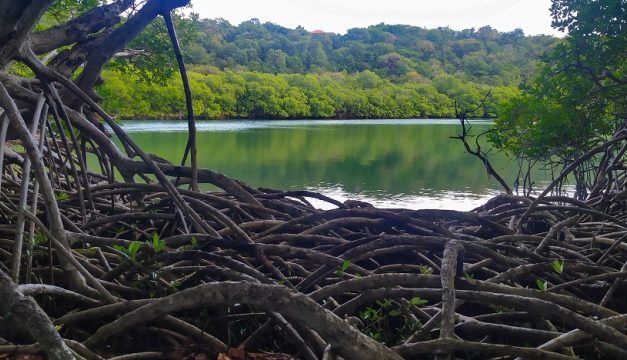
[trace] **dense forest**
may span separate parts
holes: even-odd
[[[517,95],[504,103],[489,139],[494,146],[515,156],[525,190],[521,196],[503,183],[504,192],[471,211],[423,209],[380,208],[359,200],[338,201],[320,193],[306,190],[286,191],[258,187],[199,166],[196,127],[190,88],[174,89],[176,67],[186,85],[186,71],[179,45],[202,44],[202,27],[172,14],[191,0],[0,0],[0,359],[100,360],[165,359],[275,360],[280,359],[375,359],[390,360],[518,358],[552,360],[627,359],[627,8],[624,0],[551,0],[552,27],[566,33],[529,80],[519,79],[505,86],[521,85]],[[476,74],[457,73],[452,65],[430,75],[414,69],[402,75],[385,74],[380,67],[367,70],[333,68],[333,56],[327,55],[328,68],[287,70],[270,74],[250,64],[226,64],[191,73],[194,88],[210,79],[224,84],[205,89],[232,92],[233,109],[241,109],[246,92],[267,96],[275,86],[294,92],[309,82],[322,88],[341,83],[366,92],[360,83],[380,84],[379,93],[422,84],[463,107],[469,83],[499,89],[500,84]],[[99,104],[105,95],[109,103],[117,97],[123,109],[176,99],[181,89],[186,95],[188,130],[182,160],[175,165],[147,152]],[[461,139],[467,152],[478,157],[494,177],[495,171],[474,137],[463,111],[459,114]],[[539,193],[530,191],[534,179],[524,173],[524,160],[554,169],[556,177]],[[560,186],[573,174],[578,185],[574,195],[559,192]],[[444,84],[459,85],[459,94],[447,94]],[[332,206],[326,211],[311,204],[315,198]],[[273,103],[252,97],[248,106]],[[179,105],[169,102],[169,114],[177,114]],[[406,79],[414,70],[419,76],[413,82]],[[229,153],[214,152],[209,155],[229,158]],[[420,164],[415,164],[414,176],[421,177]],[[202,191],[200,185],[211,185],[216,191]]]
[[[456,102],[459,109],[479,109],[470,115],[477,117],[494,117],[499,103],[518,94],[517,87],[535,74],[541,56],[560,41],[552,36],[527,36],[519,29],[509,32],[500,32],[488,26],[458,31],[449,28],[425,29],[417,26],[380,24],[364,28],[353,28],[343,35],[318,31],[310,32],[301,27],[292,29],[252,19],[235,26],[223,19],[202,19],[193,16],[177,19],[185,30],[185,54],[189,69],[196,113],[202,118],[405,118],[454,116]],[[141,51],[138,56],[117,59],[104,74],[105,82],[99,89],[104,99],[104,107],[123,118],[182,118],[184,113],[182,95],[174,95],[181,85],[178,76],[153,76],[154,64],[144,59]],[[131,45],[149,52],[166,30],[157,23]],[[480,103],[491,89],[491,95],[481,108]]]

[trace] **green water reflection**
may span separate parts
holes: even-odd
[[[419,121],[311,122],[225,122],[200,123],[197,137],[199,166],[209,168],[246,182],[251,185],[282,189],[299,189],[308,188],[346,193],[346,196],[387,201],[396,199],[427,198],[432,200],[469,197],[477,200],[499,189],[495,182],[488,178],[479,160],[464,153],[462,143],[449,137],[458,134],[459,126],[452,122],[441,124]],[[185,129],[185,124],[174,125],[162,122],[124,122],[125,126],[134,140],[145,150],[159,155],[175,163],[180,162],[187,140]],[[515,179],[517,169],[514,164],[502,157],[494,156],[493,165],[509,180]],[[478,133],[491,125],[475,123],[474,128]]]

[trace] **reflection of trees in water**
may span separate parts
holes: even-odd
[[[486,189],[497,188],[487,176],[480,162],[464,153],[462,146],[450,138],[458,129],[453,125],[321,125],[302,127],[263,128],[232,132],[200,132],[198,136],[200,165],[217,170],[256,186],[266,186],[279,188],[315,186],[323,182],[342,185],[345,190],[351,192],[367,191],[374,192],[380,190],[387,194],[435,192],[445,190],[485,193]],[[177,159],[186,139],[185,133],[134,133],[133,137],[148,149],[167,158]],[[508,180],[516,176],[516,167],[501,156],[494,156],[494,165]],[[487,125],[474,125],[480,128]]]

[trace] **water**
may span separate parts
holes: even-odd
[[[290,190],[306,189],[321,192],[338,200],[355,199],[369,202],[379,207],[471,209],[482,204],[489,198],[501,192],[499,185],[487,176],[482,164],[479,160],[465,153],[461,141],[449,138],[458,134],[460,129],[458,120],[313,120],[291,121],[198,121],[197,126],[198,165],[246,182],[251,186]],[[187,141],[187,123],[167,121],[123,121],[123,127],[143,149],[176,163],[180,163]],[[515,163],[501,156],[493,155],[491,159],[495,168],[508,181],[515,179],[517,171]],[[472,133],[479,133],[492,125],[489,121],[472,121]],[[315,202],[317,206],[326,207],[323,203]]]

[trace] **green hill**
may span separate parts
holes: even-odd
[[[202,35],[199,43],[194,45],[188,53],[188,61],[198,64],[212,64],[222,69],[241,69],[273,73],[304,73],[324,71],[345,71],[352,73],[371,70],[383,77],[401,80],[413,72],[430,79],[442,73],[454,75],[461,79],[493,85],[516,85],[533,74],[536,60],[550,47],[555,44],[556,38],[549,36],[525,36],[522,30],[502,33],[488,26],[477,29],[455,31],[448,28],[424,29],[416,26],[379,24],[365,28],[350,29],[345,35],[317,32],[309,32],[302,28],[290,29],[271,23],[260,23],[254,19],[235,26],[224,20],[202,19],[199,24]]]
[[[517,94],[518,85],[533,76],[540,57],[560,40],[550,36],[527,36],[519,29],[509,32],[499,32],[489,27],[456,31],[448,28],[426,29],[414,26],[381,24],[368,27],[351,29],[343,35],[318,31],[310,32],[301,27],[290,29],[271,23],[262,23],[254,19],[235,26],[222,19],[194,19],[194,40],[185,49],[195,94],[195,109],[200,117],[211,118],[380,118],[449,117],[455,115],[455,104],[463,110],[477,107],[491,88],[493,96],[472,116],[492,117],[498,103]],[[140,83],[137,75],[107,70],[100,92],[105,98],[105,107],[123,117],[174,118],[183,116],[183,101],[170,89],[181,85],[175,76],[162,85]],[[127,88],[134,84],[133,92]]]

